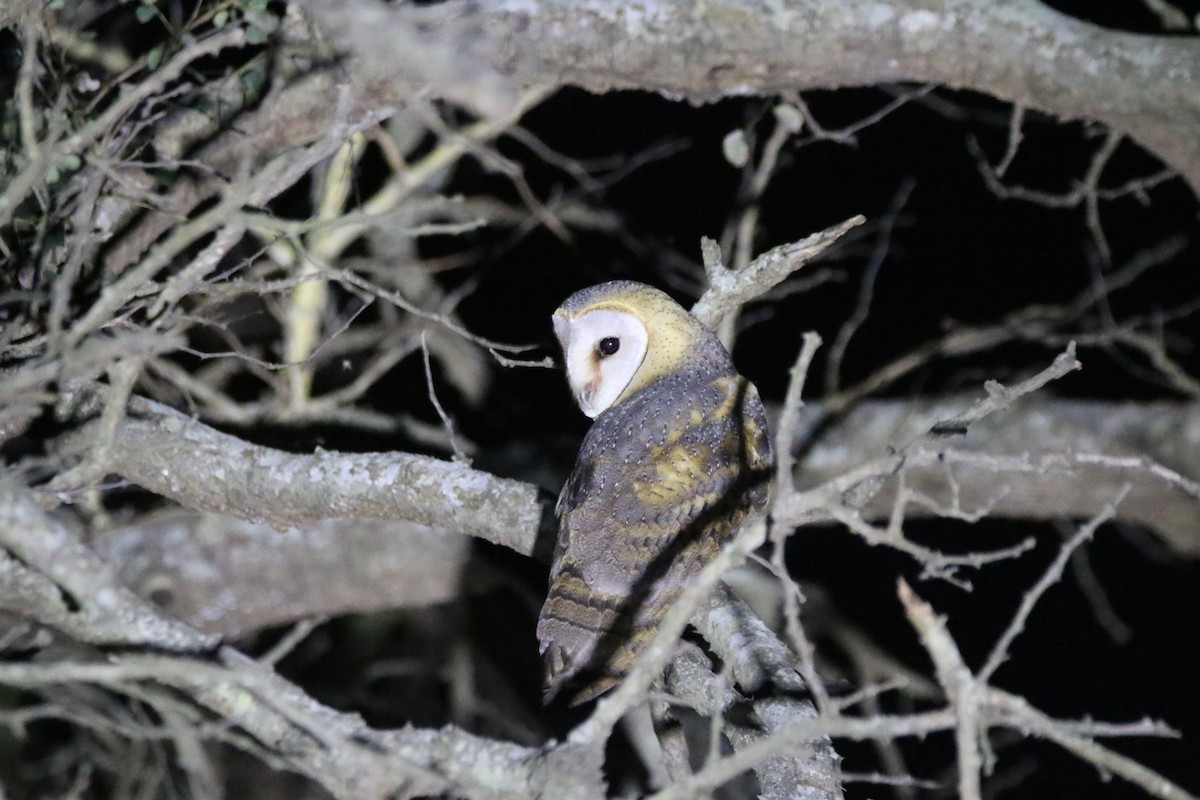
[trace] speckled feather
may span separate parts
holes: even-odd
[[[772,456],[763,406],[752,384],[736,374],[729,356],[715,336],[665,294],[639,284],[616,282],[582,291],[568,299],[558,313],[572,316],[599,307],[617,307],[639,316],[651,334],[646,356],[629,386],[611,407],[599,415],[583,441],[574,469],[559,499],[560,532],[552,568],[550,589],[538,623],[538,636],[545,659],[547,700],[561,693],[577,704],[605,692],[629,670],[655,634],[659,623],[688,581],[736,532],[749,511],[765,506]]]

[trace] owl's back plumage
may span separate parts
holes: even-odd
[[[558,503],[560,527],[548,595],[536,629],[545,659],[546,700],[564,693],[574,705],[597,696],[620,680],[651,641],[661,620],[691,578],[734,536],[748,513],[765,506],[772,457],[764,410],[754,386],[736,373],[726,351],[714,335],[679,308],[686,318],[672,322],[695,327],[686,333],[693,340],[673,366],[599,414],[586,436]],[[655,347],[653,321],[649,345]]]

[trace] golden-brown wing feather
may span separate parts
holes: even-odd
[[[573,703],[585,702],[608,689],[627,672],[652,639],[664,615],[692,577],[733,537],[750,509],[764,506],[771,459],[764,412],[753,386],[736,375],[725,374],[698,384],[669,379],[655,382],[599,417],[583,443],[577,462],[559,500],[560,529],[548,596],[539,620],[538,635],[545,658],[547,700],[565,690]]]

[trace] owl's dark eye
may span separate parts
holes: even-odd
[[[607,337],[600,340],[598,347],[598,351],[601,357],[610,356],[618,352],[620,345],[620,340],[616,337]]]

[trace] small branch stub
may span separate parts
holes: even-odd
[[[701,245],[703,261],[710,287],[693,307],[690,312],[710,328],[715,328],[726,315],[748,302],[772,289],[801,267],[826,250],[851,229],[865,222],[865,216],[857,215],[848,220],[798,241],[778,246],[757,257],[743,270],[730,270],[722,264],[719,246],[710,239],[703,239]]]

